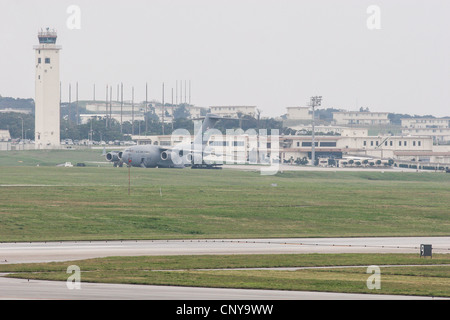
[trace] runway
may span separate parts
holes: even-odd
[[[191,240],[125,241],[21,243],[0,243],[0,264],[9,264],[39,262],[66,261],[113,256],[176,255],[250,254],[313,253],[415,253],[419,255],[420,244],[432,244],[434,253],[450,253],[450,237],[387,237],[385,238],[326,238],[264,239],[225,239]],[[425,297],[393,296],[377,295],[282,291],[199,288],[103,284],[82,283],[81,290],[69,290],[64,282],[60,282],[13,279],[0,277],[0,299],[23,299],[30,300],[34,299],[115,300],[159,300],[320,300],[399,299],[432,299]]]
[[[294,253],[419,253],[420,244],[432,244],[434,253],[450,253],[450,237],[384,237],[379,238],[299,238],[277,239],[227,239],[181,240],[135,241],[94,241],[30,243],[0,243],[0,263],[30,263],[60,261],[66,261],[113,256],[175,255],[240,254],[271,254]]]

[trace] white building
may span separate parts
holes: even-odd
[[[9,130],[0,130],[0,142],[7,142],[11,140],[11,138]]]
[[[344,112],[333,112],[333,120],[336,125],[386,125],[391,123],[388,117],[389,113],[385,112],[371,112],[349,111]]]
[[[59,65],[60,57],[59,52],[62,47],[56,45],[57,33],[54,31],[48,29],[38,33],[39,45],[34,47],[36,53],[35,64],[36,68],[35,83],[35,145],[36,149],[43,149],[56,148],[60,147],[60,76]]]
[[[450,128],[450,118],[446,117],[447,118],[419,118],[416,117],[412,118],[402,118],[401,121],[401,126],[404,128],[420,129],[431,128]]]
[[[406,135],[415,136],[426,136],[431,137],[434,141],[436,143],[445,143],[450,141],[450,128],[417,128],[413,129],[402,129],[402,134]]]
[[[435,143],[445,143],[450,141],[450,118],[401,118],[402,134],[406,135],[417,136],[427,136],[432,137]]]
[[[380,160],[382,166],[392,160],[401,164],[419,162],[421,167],[428,166],[450,166],[450,147],[445,146],[434,146],[431,137],[391,136],[355,136],[351,133],[347,136],[315,136],[315,154],[317,159],[321,159],[320,165],[325,164],[330,159],[369,159],[375,163]],[[293,135],[278,137],[279,141],[275,144],[270,135],[263,137],[256,138],[247,134],[219,135],[213,134],[206,145],[214,151],[212,155],[227,155],[232,157],[220,158],[227,162],[245,162],[252,158],[252,154],[257,150],[260,156],[280,159],[281,163],[293,163],[297,160],[305,158],[310,161],[312,152],[312,137]],[[131,138],[141,144],[148,144],[169,146],[178,144],[184,141],[181,137],[167,135],[165,136],[135,136]],[[194,139],[188,135],[187,139]]]
[[[240,113],[254,117],[256,116],[256,106],[211,106],[210,109],[211,113],[221,116],[225,117],[229,117],[236,118],[238,115]]]
[[[312,110],[308,107],[287,107],[287,116],[286,114],[287,120],[307,120],[312,121]]]
[[[0,113],[13,113],[28,114],[32,114],[32,110],[30,109],[18,109],[10,108],[0,109]]]
[[[344,136],[368,136],[368,128],[351,128],[347,127],[337,126],[316,125],[314,128],[315,134],[332,134]],[[291,129],[296,130],[296,135],[309,134],[312,132],[312,125],[300,125],[296,126],[290,126]]]

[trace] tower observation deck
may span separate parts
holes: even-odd
[[[47,27],[45,31],[42,30],[38,32],[38,37],[40,45],[41,44],[56,44],[57,37],[57,33],[55,30],[51,30],[48,28]]]

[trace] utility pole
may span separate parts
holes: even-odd
[[[311,97],[310,105],[312,108],[312,150],[311,157],[312,165],[315,166],[315,107],[317,106],[321,106],[322,96],[315,96]]]

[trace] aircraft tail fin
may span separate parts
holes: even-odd
[[[201,126],[201,130],[198,130],[198,131],[194,139],[194,144],[205,145],[207,141],[204,141],[204,134],[208,129],[212,129],[216,123],[220,120],[238,120],[236,117],[236,119],[228,117],[224,117],[213,114],[207,114],[204,118],[203,122]],[[195,120],[199,120],[203,118],[197,118],[199,119],[195,119]]]

